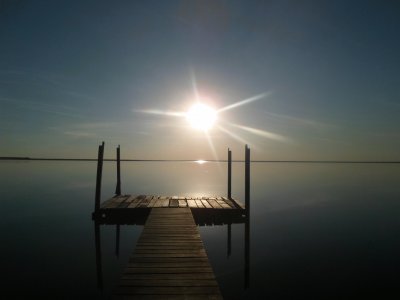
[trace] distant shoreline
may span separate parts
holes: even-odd
[[[384,164],[399,164],[400,161],[368,161],[334,160],[253,160],[250,162],[257,163],[354,163],[361,163]],[[94,158],[42,158],[20,157],[0,157],[0,161],[3,160],[28,161],[98,161]],[[195,162],[200,161],[195,159],[121,159],[121,161],[130,162]],[[227,160],[200,160],[206,162],[227,162]],[[116,161],[116,159],[104,159],[104,161]],[[234,162],[244,162],[244,160],[231,160]]]

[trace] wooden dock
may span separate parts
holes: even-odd
[[[222,299],[221,293],[198,231],[197,226],[228,224],[228,255],[230,255],[231,243],[231,223],[246,223],[245,271],[245,280],[248,284],[249,249],[250,176],[250,150],[246,144],[245,149],[245,206],[231,198],[231,187],[232,153],[228,148],[228,197],[161,196],[151,195],[121,195],[120,160],[120,147],[117,148],[117,182],[115,196],[101,204],[101,185],[103,164],[104,142],[99,147],[97,165],[95,204],[95,209],[92,215],[95,225],[96,262],[97,270],[98,287],[102,290],[103,282],[102,277],[100,235],[100,224],[117,224],[116,254],[119,248],[119,225],[124,224],[132,224],[145,225],[132,256],[113,295],[114,299]]]
[[[113,295],[113,299],[222,299],[220,290],[202,242],[197,225],[244,223],[244,209],[242,205],[233,199],[222,197],[159,196],[149,195],[116,195],[101,204],[99,210],[93,216],[97,224],[136,224],[145,225],[132,256]]]
[[[120,282],[114,293],[114,299],[222,299],[219,288],[205,250],[189,206],[184,208],[153,208],[147,219],[144,229],[137,243],[136,248],[123,274]]]

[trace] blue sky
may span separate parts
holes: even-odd
[[[7,0],[0,7],[0,156],[65,157],[95,157],[98,143],[106,141],[106,156],[114,156],[114,146],[121,144],[123,158],[201,159],[225,158],[227,147],[233,149],[234,158],[243,158],[245,142],[251,146],[253,159],[400,160],[400,38],[400,4],[396,1],[25,1]],[[220,113],[218,124],[206,134],[190,127],[184,118],[144,113],[149,110],[183,112],[195,101],[195,86],[202,97],[208,98],[213,107],[218,109],[265,92],[263,99]]]

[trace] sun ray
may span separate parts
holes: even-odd
[[[207,139],[209,145],[212,152],[212,154],[217,164],[217,166],[219,173],[223,173],[222,172],[221,164],[219,163],[219,159],[214,145],[210,136],[208,132],[205,132],[205,135]]]
[[[225,111],[239,107],[250,103],[267,97],[272,94],[270,93],[272,92],[267,92],[242,100],[237,102],[219,109],[217,112],[219,113]]]
[[[144,113],[148,114],[161,115],[166,116],[181,117],[185,117],[186,113],[182,112],[170,111],[154,110],[154,109],[152,110],[134,110],[134,112]]]
[[[266,138],[283,142],[287,142],[289,140],[286,137],[281,135],[263,130],[255,128],[244,126],[232,123],[228,123],[229,125],[240,129],[251,133],[256,135],[261,136]]]
[[[208,143],[212,152],[212,154],[215,160],[218,160],[218,155],[217,155],[215,147],[208,132],[205,132],[205,135]]]
[[[199,102],[201,101],[198,99],[200,99],[197,86],[196,78],[195,74],[193,70],[191,70],[191,80],[194,94],[195,94],[196,101]]]
[[[250,146],[250,143],[236,134],[223,127],[219,125],[218,128],[220,130],[225,133],[229,135],[236,140],[244,144],[249,144]]]

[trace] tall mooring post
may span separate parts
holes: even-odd
[[[245,147],[245,208],[246,212],[245,221],[245,283],[244,285],[245,289],[249,288],[250,277],[250,149],[247,144]]]
[[[250,211],[250,149],[247,144],[245,147],[245,203],[246,215],[249,215]]]
[[[99,211],[100,207],[101,189],[102,173],[103,164],[104,148],[104,140],[101,145],[99,145],[98,153],[97,168],[96,184],[95,203],[95,213],[97,213]]]
[[[115,193],[117,195],[121,195],[121,184],[120,167],[120,146],[119,144],[116,150],[116,156],[117,168],[117,181]]]
[[[230,149],[228,147],[228,194],[227,192],[228,199],[231,199],[231,190],[232,168],[232,153]]]

